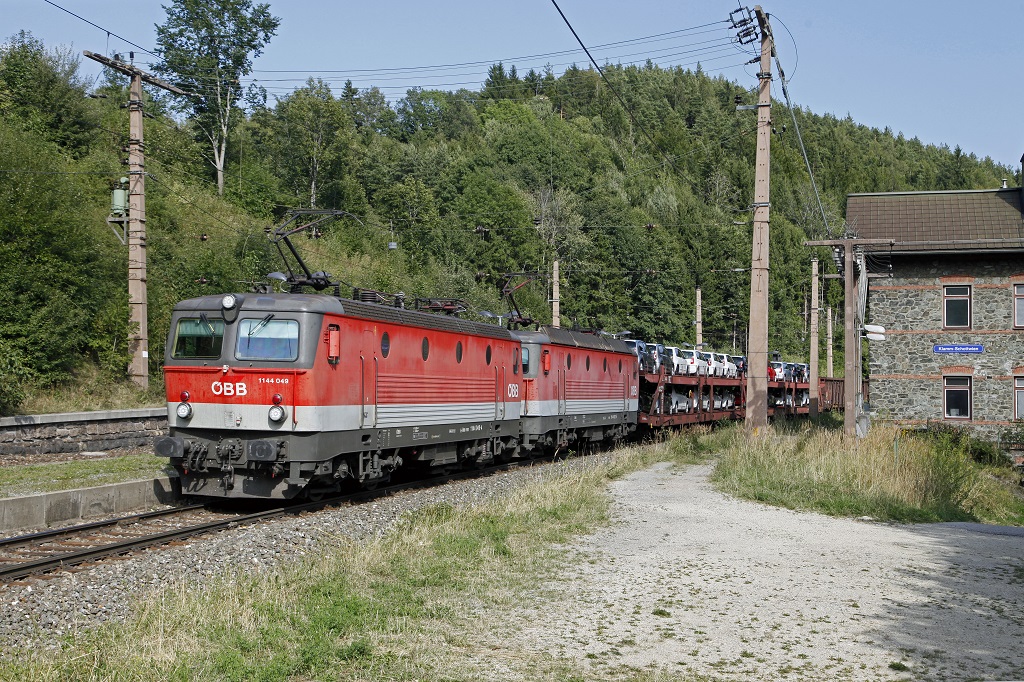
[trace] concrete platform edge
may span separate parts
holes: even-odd
[[[180,483],[176,477],[159,477],[161,478],[125,482],[94,487],[7,498],[0,498],[0,532],[27,531],[42,529],[54,524],[80,520],[84,521],[112,514],[132,512],[156,505],[172,503],[180,498]]]

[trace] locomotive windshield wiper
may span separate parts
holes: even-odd
[[[215,336],[216,332],[214,327],[204,312],[200,312],[200,319],[207,329],[210,336]]]
[[[250,337],[256,334],[263,328],[273,319],[274,315],[273,313],[269,313],[256,325],[248,332],[248,336]]]

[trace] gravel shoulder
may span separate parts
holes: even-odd
[[[963,524],[889,525],[784,510],[726,497],[708,483],[709,465],[680,469],[660,465],[611,483],[612,523],[564,549],[568,557],[559,573],[526,594],[469,613],[475,646],[461,647],[471,668],[490,671],[490,679],[512,679],[516,673],[502,674],[502,659],[531,661],[540,656],[583,671],[583,679],[635,679],[635,670],[662,670],[670,680],[696,676],[722,680],[1024,680],[1024,529]],[[430,504],[475,505],[544,478],[554,465],[565,471],[592,465],[611,453],[408,492],[374,502],[221,532],[206,538],[0,588],[0,658],[19,648],[59,647],[60,635],[127,617],[143,595],[182,585],[202,590],[203,578],[239,568],[259,574],[296,561],[343,535],[366,538],[386,534],[403,514]]]
[[[779,509],[724,496],[709,484],[710,465],[676,469],[660,465],[611,484],[613,523],[570,548],[570,570],[539,589],[528,609],[510,615],[524,648],[545,650],[555,657],[574,659],[596,678],[614,678],[630,669],[657,669],[680,675],[688,672],[726,680],[780,679],[915,680],[1024,679],[1024,529],[966,524],[888,525]]]

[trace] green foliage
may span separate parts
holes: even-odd
[[[185,104],[201,138],[210,144],[212,163],[217,172],[218,193],[224,193],[224,175],[228,138],[234,124],[242,115],[238,108],[243,95],[241,79],[252,71],[252,58],[260,55],[279,25],[279,18],[272,16],[267,3],[253,4],[252,0],[175,0],[170,6],[163,6],[167,13],[166,23],[156,26],[158,50],[162,60],[152,68],[155,72],[167,75],[177,87],[189,93]]]
[[[5,339],[0,338],[0,414],[8,414],[14,411],[24,400],[26,396],[25,386],[30,383],[34,376],[31,368],[26,365],[18,349]]]
[[[505,272],[536,271],[542,274],[515,294],[526,314],[549,321],[550,269],[554,259],[561,263],[562,320],[674,343],[694,342],[695,287],[702,287],[705,340],[717,349],[742,348],[748,312],[751,229],[748,220],[754,168],[753,120],[735,111],[733,99],[750,94],[733,82],[680,68],[609,65],[605,72],[661,149],[653,148],[595,70],[572,66],[557,78],[551,69],[520,75],[513,65],[494,64],[480,93],[411,90],[392,106],[380,91],[312,79],[269,106],[257,92],[243,111],[238,84],[279,26],[266,4],[243,0],[175,0],[158,32],[163,74],[199,98],[190,98],[184,123],[167,116],[176,98],[146,94],[147,202],[150,354],[157,371],[171,308],[178,300],[216,291],[243,290],[283,265],[263,232],[289,205],[341,209],[350,215],[323,226],[319,239],[293,239],[311,269],[328,271],[347,284],[425,297],[464,297],[473,309],[503,312],[495,285]],[[0,409],[10,411],[24,388],[63,382],[86,360],[101,366],[105,377],[122,378],[127,364],[126,253],[104,224],[111,183],[124,173],[121,150],[127,143],[124,77],[112,74],[97,90],[108,99],[88,99],[70,51],[51,51],[23,32],[0,47],[0,167],[18,172],[0,174],[0,195],[7,217],[0,231],[0,331],[10,362]],[[847,192],[993,187],[1016,172],[960,150],[924,145],[918,140],[797,109],[832,231],[839,231]],[[811,251],[801,243],[826,232],[795,139],[789,134],[773,139],[770,345],[787,359],[807,358],[803,311]],[[839,308],[840,287],[825,287],[825,301]],[[210,180],[214,178],[229,203],[216,199]],[[790,114],[776,102],[778,117]],[[219,68],[221,80],[207,80]]]
[[[46,50],[43,43],[22,30],[0,47],[0,114],[5,120],[15,122],[24,129],[51,141],[75,155],[82,153],[96,134],[97,118],[95,110],[86,103],[86,82],[78,75],[78,59],[68,47],[50,51]]]

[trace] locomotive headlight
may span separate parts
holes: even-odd
[[[230,310],[234,308],[237,304],[237,297],[233,294],[227,294],[223,296],[221,303],[222,303],[222,307],[226,310]]]
[[[191,405],[187,402],[182,402],[176,407],[176,412],[177,416],[181,419],[189,419],[193,413],[193,409]]]
[[[269,419],[273,422],[282,422],[286,416],[286,411],[283,406],[276,404],[269,409]]]

